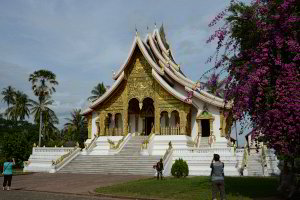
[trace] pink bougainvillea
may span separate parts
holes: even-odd
[[[232,0],[230,5],[226,10],[221,12],[208,26],[215,26],[220,19],[225,21],[224,25],[220,28],[208,39],[208,43],[214,40],[218,41],[217,46],[216,63],[215,68],[225,68],[228,73],[228,78],[226,82],[225,98],[226,102],[233,100],[234,104],[232,110],[234,116],[237,120],[241,120],[250,115],[253,133],[262,135],[268,147],[275,149],[277,153],[283,155],[291,157],[300,155],[300,47],[299,43],[300,39],[300,5],[298,0],[257,0],[253,1],[248,5]],[[208,61],[212,60],[211,56]]]

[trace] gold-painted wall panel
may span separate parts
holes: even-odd
[[[191,134],[186,132],[188,126],[186,118],[191,109],[191,105],[185,103],[179,100],[166,91],[152,76],[152,68],[146,60],[139,49],[137,47],[131,59],[131,60],[125,70],[125,78],[119,86],[117,90],[103,103],[98,106],[97,110],[100,116],[100,134],[102,135],[104,132],[104,127],[105,125],[104,120],[108,113],[116,114],[118,112],[122,114],[123,120],[123,131],[125,136],[128,132],[128,106],[129,102],[132,98],[136,98],[141,104],[145,98],[150,97],[154,101],[155,115],[155,132],[158,133],[160,132],[160,113],[165,110],[170,113],[174,110],[176,110],[180,113],[180,117],[181,133],[188,134]]]

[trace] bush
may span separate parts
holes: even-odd
[[[179,158],[178,160],[175,160],[175,162],[172,166],[171,171],[172,176],[177,177],[177,178],[184,177],[188,176],[189,172],[189,170],[187,162],[182,159]]]

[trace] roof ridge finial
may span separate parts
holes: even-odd
[[[135,23],[135,28],[136,36],[138,36],[138,32],[136,24]]]
[[[154,22],[155,30],[157,28],[156,21]]]

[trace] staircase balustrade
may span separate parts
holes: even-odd
[[[163,158],[164,169],[163,174],[165,176],[167,176],[171,174],[171,170],[173,162],[173,150],[172,145],[170,140],[169,144],[169,148],[166,151]]]
[[[263,170],[263,172],[264,176],[268,176],[268,166],[267,157],[266,152],[267,154],[267,149],[265,145],[262,145],[261,154],[261,162]]]
[[[132,133],[128,133],[126,136],[122,136],[124,137],[115,144],[115,142],[109,139],[108,138],[108,142],[110,145],[110,151],[114,154],[119,153],[127,142],[132,138]]]
[[[216,153],[221,154],[225,153],[230,154],[232,153],[230,148],[219,148],[215,149],[211,148],[189,148],[187,149],[174,149],[173,152],[177,154],[188,154],[192,153],[207,154],[212,154]]]
[[[141,145],[141,150],[145,150],[146,149],[148,150],[148,154],[150,155],[153,147],[153,141],[155,137],[155,133],[153,132],[147,137],[148,138],[144,140]]]
[[[50,173],[54,173],[59,170],[65,165],[68,163],[80,153],[81,150],[82,149],[77,146],[72,149],[72,150],[65,154],[61,156],[57,159],[52,161],[52,170],[51,168]]]
[[[96,146],[96,142],[99,136],[96,136],[95,134],[95,136],[89,144],[85,147],[85,151],[88,153],[91,152],[92,149]]]

